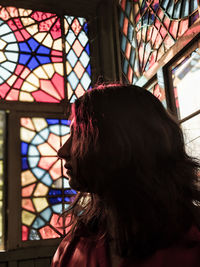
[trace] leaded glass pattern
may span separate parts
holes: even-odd
[[[55,238],[59,237],[64,234],[63,229],[59,228],[65,223],[61,220],[57,222],[59,215],[68,207],[71,200],[74,196],[76,192],[70,188],[67,180],[63,173],[63,161],[57,157],[57,152],[60,146],[62,146],[69,136],[70,129],[69,127],[70,121],[66,120],[56,119],[32,118],[23,117],[21,121],[20,138],[21,136],[21,154],[22,164],[21,181],[22,211],[21,215],[22,223],[22,241]]]
[[[159,99],[165,108],[167,108],[166,98],[165,91],[162,87],[161,89],[161,85],[160,87],[159,85],[157,82],[153,84],[146,89],[149,91]]]
[[[4,174],[3,170],[4,170],[3,166],[4,150],[4,144],[5,126],[5,113],[2,111],[0,111],[0,250],[3,250],[4,248],[4,237],[3,228],[4,230],[3,221],[3,209],[4,205],[3,200],[3,192],[4,178]]]
[[[128,80],[130,82],[135,83],[139,76],[150,69],[164,54],[185,32],[199,17],[198,6],[197,0],[188,1],[184,0],[175,1],[173,0],[153,0],[143,1],[145,0],[136,1],[122,0],[120,3],[120,16],[119,20],[121,36],[122,63],[122,67],[124,75]],[[133,77],[135,73],[136,77],[134,79]],[[133,28],[136,30],[133,33]]]
[[[90,57],[90,53],[89,40],[87,35],[88,31],[87,23],[85,19],[80,17],[76,18],[72,16],[65,16],[64,24],[65,32],[65,51],[66,55],[67,85],[68,98],[72,103],[78,97],[79,97],[87,90],[88,90],[91,85],[91,72]]]
[[[67,42],[66,49],[63,48],[64,36],[62,36],[61,18],[55,14],[12,7],[4,7],[0,6],[0,97],[5,100],[12,101],[39,102],[58,103],[67,97],[65,84],[66,76],[64,64],[71,65],[76,69],[70,76],[69,69],[67,67],[68,77],[68,83],[73,89],[77,91],[76,95],[80,95],[85,91],[81,91],[79,84],[75,85],[77,78],[84,90],[88,90],[91,71],[89,71],[90,66],[89,63],[84,65],[83,55],[79,61],[83,65],[77,66],[77,59],[69,55],[65,58],[65,50],[69,49],[75,54],[80,54],[80,46],[74,41],[74,36],[78,36],[75,39],[81,39],[79,36],[85,35],[85,41],[87,38],[87,43],[81,44],[89,57],[89,47],[86,28],[87,24],[84,19],[76,18],[71,19],[79,21],[81,29],[78,35],[77,28],[69,23],[70,29],[65,26]],[[68,21],[73,17],[66,16],[64,20]],[[83,69],[83,78],[80,74],[81,66]],[[70,95],[70,99],[73,97]]]

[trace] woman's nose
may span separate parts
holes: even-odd
[[[71,146],[71,137],[69,137],[67,141],[66,141],[62,147],[61,146],[57,153],[58,157],[64,159],[69,158],[70,154]]]

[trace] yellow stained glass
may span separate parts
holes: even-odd
[[[20,16],[27,16],[31,14],[32,12],[32,10],[19,8],[19,10],[18,8]]]
[[[68,74],[72,71],[72,68],[70,64],[69,63],[68,61],[66,64],[67,75]]]
[[[5,62],[3,61],[7,61],[6,60],[5,54],[1,51],[0,52],[0,63]]]
[[[30,184],[36,181],[37,180],[30,170],[25,170],[27,171],[22,172],[21,177],[21,182],[22,186],[25,186]]]
[[[43,65],[43,67],[46,72],[48,76],[48,78],[52,78],[52,77],[55,72],[53,67],[52,64],[45,64],[47,65]]]
[[[29,94],[31,93],[24,92],[20,92],[19,96],[19,100],[22,101],[28,101],[33,102],[34,100],[34,98]]]
[[[32,140],[36,133],[30,130],[23,127],[21,127],[20,132],[20,136],[22,141],[29,142]]]
[[[46,73],[43,68],[44,67],[39,66],[41,67],[36,68],[33,72],[39,79],[48,79],[48,77]]]
[[[28,92],[32,92],[38,90],[38,87],[36,87],[33,85],[25,81],[23,84],[21,89]]]
[[[52,177],[54,180],[59,178],[61,175],[61,161],[57,161],[52,167],[49,172]]]
[[[8,85],[12,86],[15,81],[16,81],[17,77],[16,75],[12,75],[8,80],[8,82],[7,80]]]
[[[68,99],[70,99],[73,93],[73,91],[69,83],[67,83],[67,89],[68,95]]]
[[[21,20],[24,26],[28,26],[33,24],[36,22],[31,18],[27,17],[25,18],[21,18]]]
[[[34,131],[35,129],[31,119],[29,118],[22,118],[20,119],[21,125],[22,126],[23,126]]]
[[[57,151],[54,150],[49,144],[45,143],[44,143],[40,145],[38,145],[38,150],[39,150],[41,155],[44,156],[52,156],[57,155]]]
[[[59,39],[55,40],[53,45],[53,49],[57,50],[62,51],[62,40],[60,37]]]
[[[46,38],[44,39],[43,44],[44,45],[50,48],[51,48],[53,43],[53,39],[50,34],[47,34]]]
[[[62,145],[66,142],[70,135],[69,133],[68,135],[64,136],[61,137],[61,139]]]
[[[66,43],[65,41],[65,48],[66,54],[67,54],[71,47],[70,46],[67,41]]]
[[[61,63],[54,63],[54,65],[56,72],[62,76],[63,76],[64,72],[63,68],[63,64]]]
[[[45,119],[41,118],[32,118],[32,120],[34,124],[35,128],[38,132],[47,127],[48,126]]]
[[[35,25],[32,25],[26,28],[27,31],[32,35],[36,34],[38,31],[38,25],[34,24]]]
[[[40,212],[44,209],[49,206],[49,205],[46,198],[33,198],[33,202],[37,211]]]
[[[46,32],[40,32],[38,33],[33,37],[39,42],[39,43],[43,41],[47,34]]]
[[[37,216],[35,215],[30,212],[23,210],[22,213],[22,223],[28,226],[30,226],[35,218]]]
[[[37,76],[36,76],[32,73],[28,76],[27,81],[30,82],[31,84],[35,84],[33,85],[39,87],[39,80]]]
[[[48,191],[48,187],[41,183],[38,183],[38,184],[35,190],[34,195],[35,196],[46,196],[46,195]]]

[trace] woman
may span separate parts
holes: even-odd
[[[149,92],[142,88],[132,85],[109,85],[97,87],[87,92],[75,102],[72,108],[71,136],[58,152],[58,156],[66,161],[65,166],[71,187],[78,191],[77,197],[65,215],[71,218],[70,225],[70,231],[61,243],[54,257],[52,267],[123,267],[135,266],[146,267],[180,267],[195,267],[200,266],[200,235],[199,228],[200,210],[199,206],[200,196],[198,189],[198,163],[187,155],[184,148],[183,135],[177,123],[165,110],[159,100]]]

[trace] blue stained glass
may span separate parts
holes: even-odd
[[[4,21],[0,20],[0,25],[4,23]]]
[[[61,134],[62,136],[70,133],[70,128],[62,125],[60,127]]]
[[[73,16],[65,16],[66,19],[69,24],[71,24],[74,18]]]
[[[1,85],[4,81],[0,76],[0,83]]]
[[[33,227],[37,229],[38,229],[45,225],[45,221],[38,217],[34,222],[32,226]]]
[[[84,24],[83,28],[86,33],[88,33],[88,27],[87,23],[84,23]]]
[[[69,208],[69,204],[64,204],[65,211],[66,210]]]
[[[85,24],[85,19],[80,17],[78,19],[81,25],[83,26],[84,22]]]
[[[1,77],[5,80],[7,80],[10,76],[11,75],[9,71],[0,66],[0,73]]]
[[[53,205],[52,208],[55,213],[61,213],[62,211],[62,204],[56,204],[58,205]]]
[[[42,138],[41,137],[38,133],[33,139],[32,142],[32,144],[37,145],[44,143],[44,139]]]
[[[50,131],[51,132],[59,136],[60,134],[60,125],[52,125],[49,127]]]
[[[40,45],[40,46],[37,51],[37,54],[50,54],[50,49],[44,46]]]
[[[30,54],[31,51],[29,47],[26,42],[21,42],[19,43],[19,47],[22,53],[23,52],[29,52]]]
[[[57,119],[46,119],[46,120],[49,125],[54,124],[59,124],[59,120]]]
[[[79,80],[73,71],[68,75],[68,81],[69,81],[71,86],[73,90],[75,90],[79,82]]]
[[[40,160],[40,157],[29,157],[28,160],[30,168],[35,168],[38,164]]]
[[[171,18],[173,13],[174,7],[174,1],[172,0],[172,2],[171,0],[167,9],[167,12]]]
[[[64,191],[64,194],[68,195],[72,195],[76,194],[76,191],[72,189],[68,189]]]
[[[50,186],[52,185],[52,180],[49,174],[47,172],[45,175],[41,180],[41,183],[42,181],[45,185]]]
[[[197,9],[198,7],[198,5],[197,0],[192,0],[190,5],[191,9],[191,11],[193,11]]]
[[[44,64],[51,63],[51,61],[49,57],[45,56],[36,56],[36,57],[41,64]]]
[[[84,68],[86,68],[88,64],[90,59],[88,55],[84,50],[79,59],[81,62]]]
[[[25,65],[27,63],[31,56],[30,54],[20,54],[19,63]]]
[[[37,231],[38,230],[31,229],[30,232],[29,236],[29,240],[40,240],[40,237]]]
[[[15,44],[8,44],[5,49],[7,51],[19,51],[19,49],[17,43],[13,43]]]
[[[28,67],[32,70],[39,66],[39,64],[35,58],[36,57],[32,57],[32,58],[28,64]]]
[[[49,221],[51,217],[52,213],[51,209],[49,208],[45,209],[42,213],[41,211],[40,215],[44,220]]]
[[[32,169],[33,174],[34,174],[37,179],[41,179],[42,177],[45,173],[45,171],[43,169],[36,167]]]
[[[126,46],[126,37],[124,35],[122,36],[121,47],[122,51],[125,52]]]
[[[8,43],[15,42],[16,42],[16,39],[13,33],[11,33],[4,36],[1,36],[1,40],[2,39]],[[1,28],[0,30],[1,32]]]
[[[128,63],[127,59],[124,59],[123,70],[123,71],[126,75],[128,71]]]
[[[36,147],[32,145],[29,145],[28,154],[28,156],[39,156],[40,154]]]
[[[52,204],[55,204],[63,202],[62,201],[62,197],[56,197],[52,198],[49,198],[49,202]]]
[[[133,37],[134,29],[132,25],[130,23],[128,27],[128,32],[127,36],[130,41],[131,43],[133,39]]]
[[[131,49],[130,62],[130,63],[133,68],[135,57],[135,49]]]
[[[74,103],[77,98],[75,95],[73,95],[70,101],[70,103]]]
[[[62,194],[62,190],[56,189],[51,189],[48,194],[51,196],[61,195]]]
[[[89,76],[91,76],[91,66],[89,64],[86,70],[87,71]]]
[[[183,1],[179,1],[178,3],[177,1],[176,8],[174,10],[174,16],[173,17],[177,19],[180,17],[181,8],[182,2]]]
[[[90,54],[90,52],[89,43],[88,43],[85,48],[85,52],[86,51],[89,56]]]
[[[66,41],[71,45],[72,45],[74,41],[76,38],[76,37],[73,31],[71,30],[70,29],[66,37]]]
[[[120,28],[122,29],[123,28],[124,18],[124,13],[122,11],[120,14],[119,25],[120,23]]]
[[[131,2],[127,1],[126,3],[126,7],[125,10],[128,17],[129,17],[131,9]]]
[[[162,2],[162,6],[165,10],[166,9],[168,4],[169,0],[165,0]]]
[[[181,1],[183,2],[182,5],[182,12],[181,17],[187,17],[189,13],[189,1],[185,0],[186,1]]]
[[[22,159],[22,170],[25,170],[29,168],[27,159],[28,158],[24,157]]]
[[[21,142],[21,151],[22,155],[26,155],[27,153],[28,148],[28,144],[24,142]]]
[[[87,45],[88,39],[88,38],[86,34],[84,33],[86,32],[81,32],[78,37],[79,40],[83,47],[85,47],[86,43]]]
[[[70,126],[71,122],[70,120],[61,120],[61,123],[65,125]]]
[[[11,72],[13,72],[15,70],[16,64],[11,62],[7,62],[9,61],[2,63],[1,66],[5,68]]]
[[[46,140],[48,139],[49,134],[49,130],[50,129],[46,128],[39,132],[39,135],[42,136],[43,139]]]
[[[78,59],[78,58],[72,49],[71,49],[67,56],[67,60],[68,60],[72,67],[74,67]]]
[[[85,72],[82,77],[81,79],[81,83],[85,90],[87,90],[91,82],[91,79],[87,73]]]
[[[32,51],[35,51],[39,45],[39,44],[35,39],[31,38],[28,40],[28,43]]]
[[[65,197],[64,200],[64,201],[69,202],[70,202],[70,198],[69,197]]]
[[[17,62],[18,60],[18,53],[12,52],[7,52],[3,53],[5,54],[7,59],[12,62]],[[19,62],[20,64],[20,61]]]

